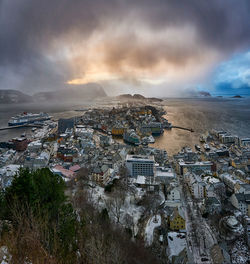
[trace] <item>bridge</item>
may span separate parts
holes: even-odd
[[[179,126],[172,126],[172,128],[175,128],[184,130],[188,131],[193,132],[195,131],[191,128],[187,128]]]
[[[0,131],[5,130],[13,129],[22,128],[36,127],[39,128],[43,127],[43,125],[37,124],[25,124],[23,125],[12,126],[4,127],[0,128]]]

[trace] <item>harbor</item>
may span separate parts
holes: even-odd
[[[191,128],[187,128],[179,126],[172,126],[172,128],[175,128],[185,130],[192,132],[193,132],[195,131]]]
[[[11,126],[5,127],[0,128],[0,131],[13,129],[24,128],[30,128],[28,127],[35,128],[33,127],[37,128],[41,128],[44,126],[41,124],[24,124],[22,125]]]

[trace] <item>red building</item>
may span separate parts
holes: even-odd
[[[13,138],[12,141],[14,145],[14,149],[18,151],[22,151],[26,150],[28,145],[30,141],[26,138],[25,137],[22,137],[18,138]]]

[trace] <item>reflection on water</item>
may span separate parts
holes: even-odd
[[[169,130],[165,130],[164,134],[159,137],[153,146],[166,149],[169,154],[171,155],[179,151],[184,146],[194,147],[194,144],[198,144],[200,135],[214,128],[215,129],[225,130],[241,137],[250,137],[250,99],[244,99],[237,100],[233,99],[214,99],[170,99],[166,100],[166,105],[165,109],[167,112],[166,118],[174,125],[195,129],[193,133],[183,130],[175,129]]]

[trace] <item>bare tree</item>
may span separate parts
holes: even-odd
[[[124,166],[122,166],[119,168],[120,182],[121,182],[123,187],[127,190],[129,185],[129,174],[127,169],[126,166],[122,165]]]
[[[134,221],[133,216],[129,215],[131,214],[126,214],[124,218],[124,220],[126,228],[131,229],[132,233],[132,237],[134,237],[135,233],[135,225]]]
[[[84,188],[84,186],[88,186],[90,184],[91,180],[89,173],[89,170],[86,168],[81,168],[77,173],[76,179],[78,183],[78,185],[80,188]]]
[[[112,194],[110,198],[106,201],[106,205],[108,210],[115,218],[117,223],[120,223],[121,211],[122,206],[124,205],[125,199],[125,193],[124,191],[120,189],[116,189]]]
[[[146,194],[143,198],[142,204],[144,207],[144,211],[145,213],[152,212],[156,220],[156,216],[159,210],[160,203],[161,199],[160,195],[157,193],[146,193]]]

